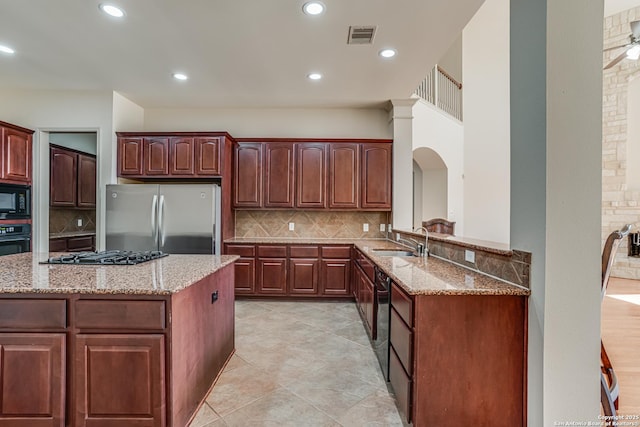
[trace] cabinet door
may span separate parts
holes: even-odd
[[[263,294],[286,294],[287,286],[287,262],[286,258],[258,258],[257,274],[258,276],[258,293]]]
[[[138,176],[142,175],[143,167],[143,143],[142,138],[119,138],[118,143],[118,172],[119,176]]]
[[[196,166],[195,173],[198,175],[213,175],[215,176],[220,175],[220,152],[221,138],[212,138],[200,137],[195,139],[195,150]]]
[[[289,293],[292,295],[316,295],[318,292],[318,275],[319,259],[305,259],[291,258],[289,261]]]
[[[77,334],[74,352],[75,393],[75,426],[107,425],[124,427],[153,426],[166,426],[165,369],[165,351],[164,336],[159,334],[131,335],[101,334]]]
[[[193,138],[170,138],[170,168],[169,173],[172,175],[193,175],[195,171],[195,146]]]
[[[32,135],[9,128],[4,128],[2,142],[2,166],[0,171],[2,179],[26,183],[31,183],[32,177]]]
[[[381,143],[374,144],[361,144],[362,151],[361,155],[362,169],[361,192],[361,208],[366,209],[376,209],[387,210],[391,209],[391,171],[392,169],[391,144]]]
[[[143,173],[150,176],[167,175],[169,174],[169,138],[144,138],[143,151],[144,166]]]
[[[321,266],[321,277],[320,282],[321,294],[327,296],[350,296],[350,288],[349,284],[351,260],[347,259],[323,259]]]
[[[25,427],[41,427],[64,426],[66,374],[65,335],[52,333],[0,333],[0,413],[0,426]]]
[[[296,144],[296,155],[297,159],[296,176],[296,207],[301,208],[326,208],[326,192],[327,194],[326,181],[327,172],[326,163],[326,144]]]
[[[254,258],[246,258],[242,257],[235,261],[235,293],[239,295],[250,295],[255,293],[255,262]]]
[[[96,204],[96,157],[79,154],[78,157],[77,192],[77,206],[85,208],[95,208]]]
[[[67,239],[65,238],[59,238],[55,239],[50,239],[49,242],[49,251],[52,252],[64,252],[68,251],[67,243]]]
[[[75,207],[77,198],[77,164],[78,156],[76,153],[66,150],[52,147],[50,150],[50,205],[57,207]]]
[[[360,179],[359,181],[359,148],[358,144],[350,143],[331,143],[329,147],[329,208],[346,208],[353,209],[358,208]]]
[[[267,143],[264,148],[265,152],[265,160],[264,207],[294,208],[294,155],[293,144],[287,143]]]
[[[242,143],[237,145],[235,149],[234,168],[234,207],[241,208],[258,208],[262,206],[262,144],[248,143]]]

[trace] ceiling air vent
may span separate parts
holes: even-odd
[[[372,44],[373,40],[376,30],[377,26],[350,26],[349,29],[348,44]]]

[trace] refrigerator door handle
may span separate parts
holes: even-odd
[[[154,195],[152,200],[151,213],[151,224],[152,236],[154,240],[154,241],[157,245],[158,239],[158,231],[156,221],[157,211],[158,199],[157,195]]]
[[[159,213],[158,215],[159,225],[158,229],[159,235],[160,247],[164,246],[165,241],[164,218],[164,209],[165,199],[164,195],[160,195]]]

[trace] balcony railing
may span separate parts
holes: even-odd
[[[420,84],[415,92],[416,95],[437,107],[457,119],[462,121],[462,84],[457,81],[437,65],[436,65]]]

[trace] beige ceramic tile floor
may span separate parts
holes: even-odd
[[[259,426],[346,426],[403,426],[392,396],[388,391],[376,358],[369,343],[354,303],[251,300],[236,301],[236,351],[190,427]]]

